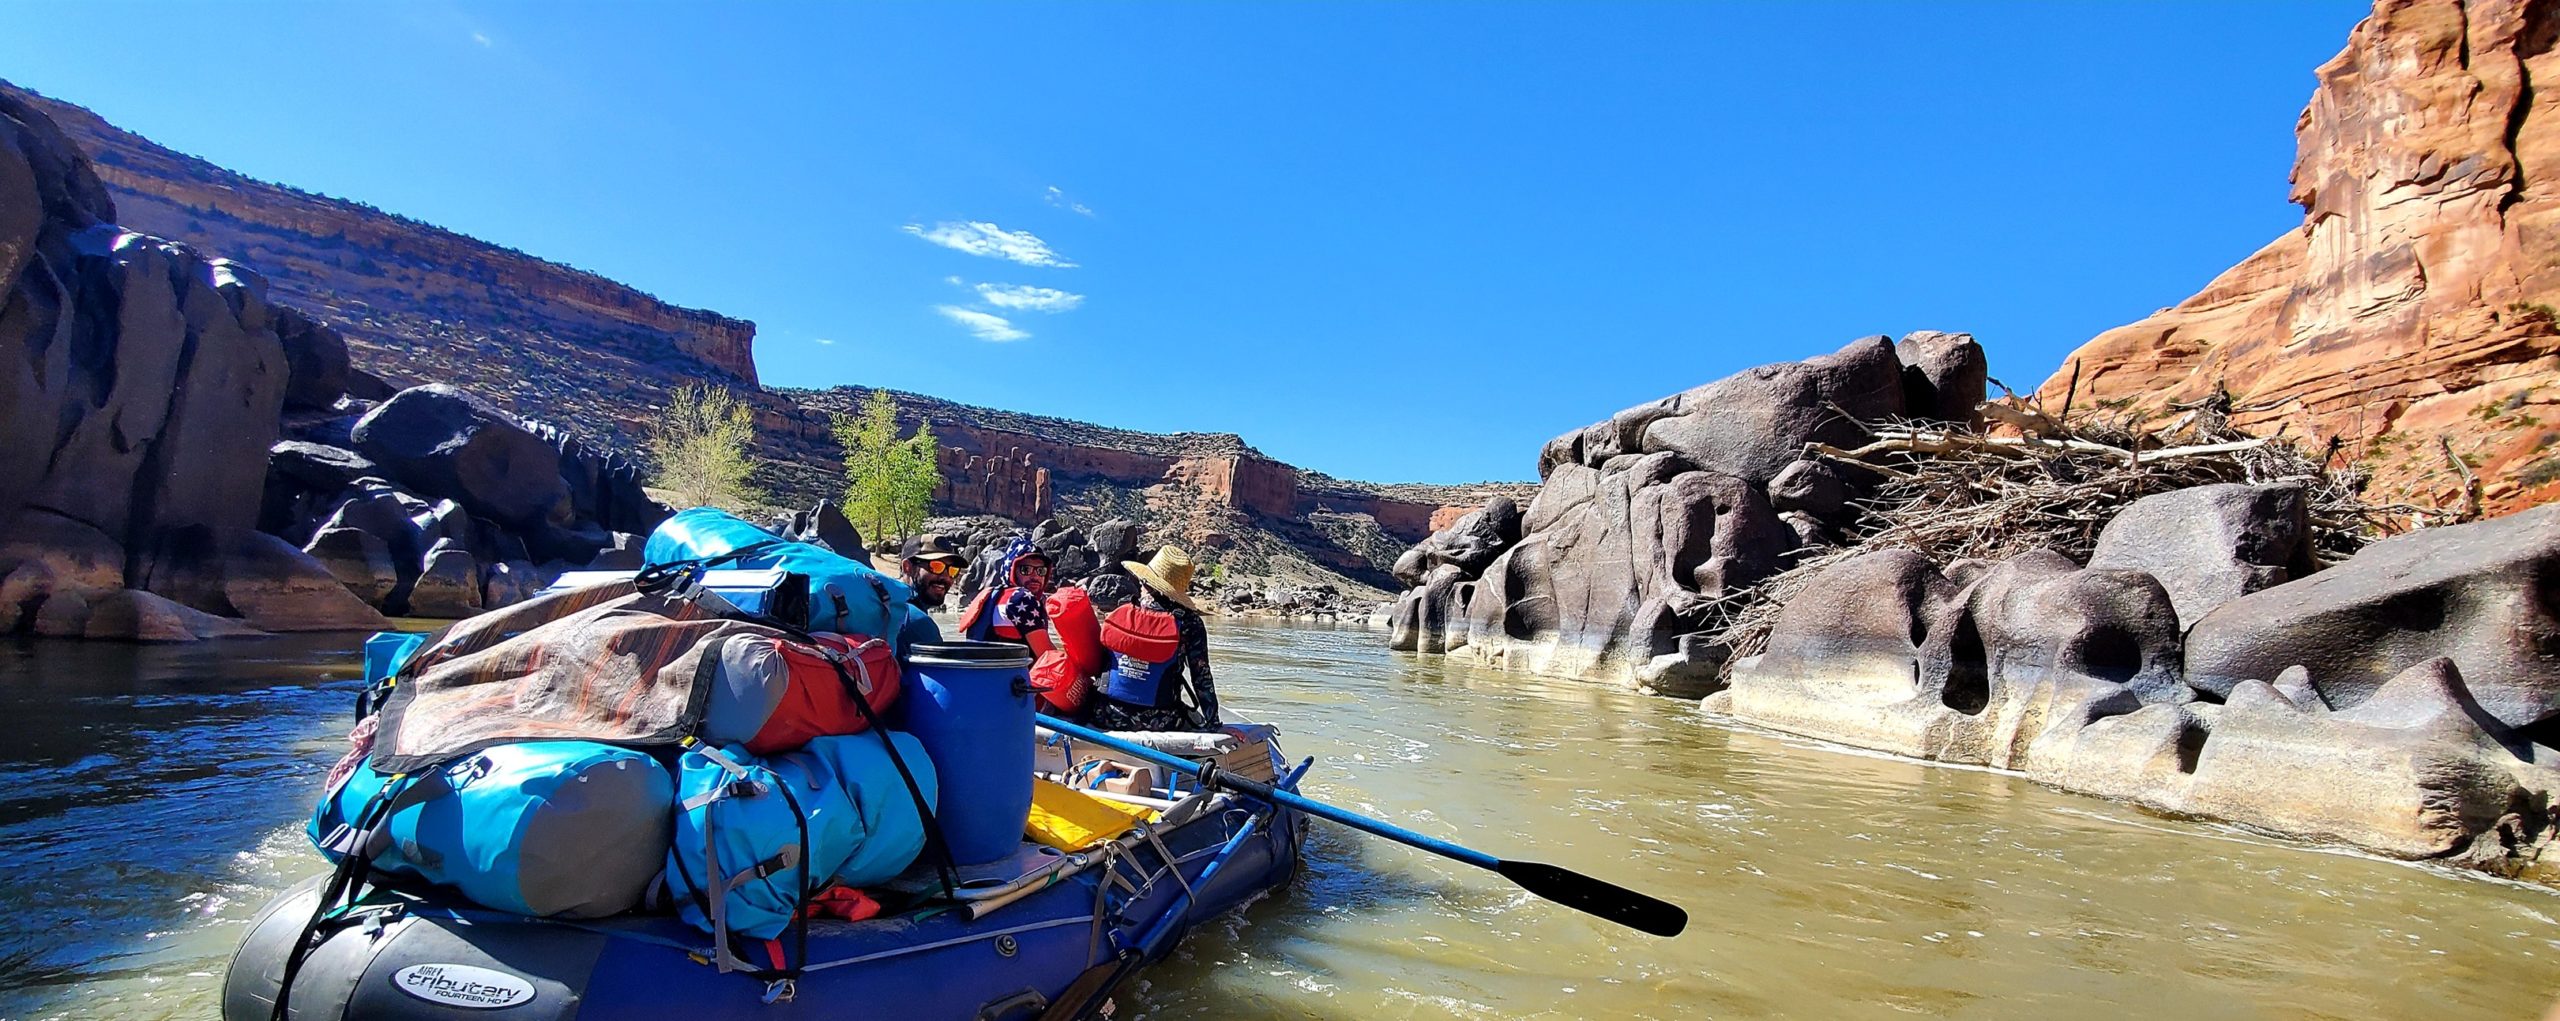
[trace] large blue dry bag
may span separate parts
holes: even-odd
[[[806,620],[787,620],[807,630],[880,637],[894,641],[912,592],[905,583],[818,544],[781,539],[773,533],[715,508],[697,507],[676,513],[658,526],[644,545],[644,559],[650,567],[719,557],[754,546],[746,555],[720,561],[716,566],[749,569],[777,568],[808,579]]]
[[[679,806],[665,862],[666,886],[680,917],[706,933],[772,940],[787,929],[804,891],[814,893],[834,881],[856,886],[878,884],[906,869],[924,845],[923,825],[910,794],[876,733],[818,738],[800,751],[758,758],[735,745],[721,750],[698,744],[687,747],[678,765]],[[912,736],[890,732],[929,805],[938,789],[931,760]]]
[[[318,805],[306,831],[317,847],[333,861],[352,851],[365,850],[375,868],[447,886],[485,907],[534,916],[603,917],[636,908],[662,864],[669,838],[674,782],[666,770],[646,754],[593,742],[543,741],[493,746],[430,771],[402,776],[390,783],[368,764],[362,764]],[[352,829],[377,798],[389,799],[390,812],[369,838]]]

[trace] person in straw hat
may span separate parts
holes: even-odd
[[[1204,623],[1189,593],[1195,566],[1187,552],[1170,544],[1158,550],[1148,562],[1124,561],[1121,566],[1140,583],[1139,599],[1112,612],[1102,625],[1102,643],[1113,655],[1113,664],[1105,679],[1090,722],[1101,729],[1123,731],[1215,731],[1220,725]]]

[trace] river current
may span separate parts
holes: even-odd
[[[1122,998],[1121,1018],[2087,1018],[2536,1018],[2560,993],[2560,892],[2274,840],[2045,789],[2012,775],[1907,762],[1706,722],[1690,703],[1486,671],[1389,650],[1376,630],[1214,620],[1220,697],[1233,711],[1282,725],[1292,756],[1316,755],[1307,793],[1496,854],[1560,864],[1676,901],[1692,913],[1686,936],[1655,940],[1535,900],[1486,873],[1318,823],[1297,883],[1200,932]],[[349,718],[359,670],[351,636],[306,636],[171,647],[0,642],[0,1018],[212,1018],[230,946],[267,895],[321,868],[299,826]]]

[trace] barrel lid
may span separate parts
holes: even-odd
[[[1026,645],[1007,642],[961,641],[937,643],[919,643],[909,647],[909,660],[913,663],[993,668],[1028,667],[1033,661]]]

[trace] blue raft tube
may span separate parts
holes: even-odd
[[[1102,796],[1157,809],[1159,818],[1115,839],[1071,854],[1018,838],[1007,854],[959,867],[954,888],[924,859],[888,886],[911,906],[863,921],[811,920],[795,977],[780,981],[720,970],[708,936],[671,915],[627,915],[591,920],[528,917],[483,908],[433,888],[373,884],[354,905],[315,931],[287,1002],[287,1018],[404,1021],[466,1017],[502,1021],[691,1021],[888,1016],[904,1021],[999,1021],[1092,1016],[1130,965],[1162,958],[1187,930],[1286,884],[1298,866],[1306,819],[1299,813],[1168,777],[1146,793]],[[316,876],[281,894],[256,916],[228,968],[221,1002],[225,1021],[270,1021],[288,956],[316,908],[325,876]],[[1162,734],[1147,742],[1293,789],[1313,760],[1289,766],[1271,728],[1246,726],[1244,739]],[[1018,759],[1008,751],[987,757],[1073,781],[1109,754],[1045,732]],[[927,662],[919,689],[972,688],[976,679]],[[760,966],[767,954],[794,956],[789,938],[745,949]],[[985,691],[943,690],[926,700],[983,697]]]

